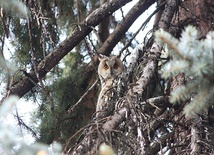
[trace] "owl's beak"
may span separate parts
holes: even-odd
[[[113,73],[111,69],[110,68],[110,72],[111,78],[113,75]]]

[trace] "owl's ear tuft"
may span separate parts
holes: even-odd
[[[100,54],[98,54],[98,58],[100,62],[103,58],[104,57]]]
[[[102,54],[98,54],[98,57],[99,61],[100,61],[105,58],[106,58],[106,56]]]
[[[121,56],[121,52],[115,57],[120,58]]]

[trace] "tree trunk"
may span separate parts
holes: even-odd
[[[166,149],[169,154],[210,154],[214,152],[213,145],[213,139],[209,136],[214,134],[214,125],[209,123],[212,116],[208,111],[201,115],[197,114],[191,119],[185,117],[183,113],[183,107],[189,102],[186,101],[178,105],[170,105],[167,97],[173,90],[178,87],[185,84],[185,74],[180,74],[172,78],[169,82],[168,91],[166,91],[166,97],[149,99],[143,102],[145,91],[149,85],[149,84],[157,69],[157,60],[160,55],[160,50],[159,45],[154,42],[152,46],[144,45],[144,49],[149,49],[147,60],[139,78],[132,87],[127,90],[124,94],[115,104],[115,112],[104,118],[100,121],[90,125],[86,132],[83,132],[84,137],[73,150],[75,154],[96,154],[99,150],[99,146],[103,143],[105,143],[112,147],[118,154],[151,154],[164,153]],[[156,19],[155,22],[158,22],[158,28],[162,28],[171,33],[176,37],[180,37],[182,29],[190,24],[196,26],[199,31],[200,29],[199,37],[204,38],[207,33],[213,29],[212,21],[213,21],[214,14],[208,14],[207,10],[212,11],[214,4],[214,1],[196,1],[192,0],[186,1],[167,0],[163,9],[158,16],[161,19]],[[128,72],[136,67],[140,56],[140,50],[136,50],[132,63],[128,68],[127,72],[121,80],[128,85],[129,76],[132,72]],[[209,111],[213,111],[213,107],[210,107]],[[110,36],[107,40],[111,38]]]

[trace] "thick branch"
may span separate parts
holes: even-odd
[[[105,133],[109,133],[113,130],[117,129],[119,124],[123,121],[127,121],[127,118],[131,119],[129,118],[131,112],[134,117],[135,114],[133,110],[135,105],[135,104],[139,104],[139,99],[145,91],[147,86],[149,85],[150,80],[154,75],[157,68],[157,59],[159,58],[160,54],[160,47],[155,43],[154,43],[149,53],[148,52],[147,62],[145,66],[139,79],[133,87],[129,89],[120,102],[117,103],[115,107],[115,114],[110,117],[107,120],[102,126],[99,131],[105,134]],[[89,137],[85,137],[79,146],[83,146],[83,144],[87,144],[87,146],[81,147],[77,147],[74,150],[78,152],[82,150],[87,148],[91,148],[91,150],[96,150],[98,146],[99,145],[95,143],[99,141],[99,136],[97,135],[93,137],[93,142]],[[160,148],[160,143],[162,143],[164,147],[165,143],[166,145],[166,140],[170,137],[168,135],[161,138],[160,137],[160,142],[157,142],[150,146],[145,149],[152,150],[154,150],[155,151],[152,151],[157,153]],[[159,22],[170,22],[172,17],[171,16],[167,16],[161,21]],[[99,50],[103,53],[108,54],[107,52],[112,50],[111,45],[107,45],[110,49],[106,48],[106,51]],[[137,51],[136,53],[136,57],[135,58],[137,59],[139,55]],[[114,42],[112,38],[112,41],[110,36],[109,38],[111,41],[109,42]],[[110,44],[107,39],[106,44],[108,43]],[[166,28],[165,26],[163,23],[163,27]],[[91,151],[87,151],[88,153]],[[133,65],[134,66],[135,62]],[[128,78],[123,78],[126,79]]]
[[[158,28],[162,28],[166,30],[169,28],[170,24],[171,21],[175,11],[176,10],[177,2],[176,0],[167,0],[167,2],[164,10],[161,16],[160,22],[159,23]]]
[[[125,108],[122,108],[112,116],[112,118],[104,124],[103,124],[102,128],[103,127],[104,132],[106,131],[110,131],[116,128],[125,118],[125,117],[129,115],[130,111],[128,108],[124,107]]]
[[[201,119],[197,114],[195,114],[192,119],[191,122],[192,122],[191,131],[191,150],[192,148],[191,154],[193,155],[197,154],[201,154],[202,152],[201,153],[202,149],[202,145],[198,143],[200,142],[202,138],[201,137],[202,132],[203,134]]]
[[[48,55],[38,64],[37,69],[40,78],[42,78],[55,66],[56,66],[59,61],[70,51],[77,45],[79,44],[81,40],[82,40],[92,31],[92,27],[94,27],[98,25],[101,21],[110,15],[115,11],[127,3],[132,0],[113,0],[108,3],[106,3],[99,8],[97,9],[88,16],[85,21],[84,21],[77,26],[79,27],[75,29],[68,38],[63,41]],[[19,96],[20,97],[21,97],[27,93],[28,91],[34,87],[34,84],[30,81],[29,81],[27,77],[23,77],[17,84],[12,87],[11,87],[10,91],[8,95],[14,94]],[[33,81],[34,79],[35,83],[39,82],[34,72],[30,72],[29,74]]]
[[[109,55],[115,46],[120,40],[122,37],[127,31],[131,26],[136,19],[144,12],[153,4],[157,1],[154,0],[141,0],[133,6],[131,10],[127,13],[124,20],[118,25],[114,31],[108,38],[104,43],[102,47],[99,50],[102,54]]]

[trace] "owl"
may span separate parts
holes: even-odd
[[[101,90],[98,99],[97,103],[96,112],[97,114],[104,110],[103,107],[107,106],[105,105],[111,94],[112,96],[112,91],[111,89],[113,85],[114,82],[123,71],[124,67],[122,62],[119,57],[120,56],[111,56],[109,57],[105,56],[101,56],[103,57],[99,57],[100,62],[98,68],[98,73],[101,83]]]

